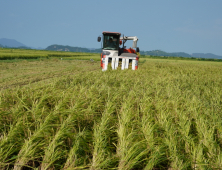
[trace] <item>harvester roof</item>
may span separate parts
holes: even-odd
[[[105,31],[101,33],[104,34],[117,34],[121,35],[121,33],[117,32],[113,32]]]

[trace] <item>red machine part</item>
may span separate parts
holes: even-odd
[[[101,67],[103,67],[102,58],[103,60],[103,54],[101,52]]]
[[[128,49],[124,49],[124,52],[131,53],[136,53],[136,51],[134,49],[130,48]]]
[[[101,65],[102,69],[105,69],[105,59],[106,55],[103,55],[101,52]]]
[[[135,70],[139,69],[138,68],[139,55],[138,57],[137,55],[136,59]]]

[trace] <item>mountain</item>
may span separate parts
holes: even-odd
[[[79,52],[83,52],[100,53],[101,51],[101,49],[89,48],[76,47],[66,46],[54,44],[55,45],[51,45],[49,46],[44,50],[57,51],[64,51]],[[140,51],[140,54],[143,55],[161,56],[167,56],[184,57],[192,57],[192,56],[186,53],[182,52],[173,53],[169,53],[159,50],[155,50],[151,51]]]
[[[91,49],[79,47],[76,47],[66,46],[54,44],[55,45],[51,45],[49,46],[44,50],[57,51],[64,51],[79,52],[99,53],[101,52],[101,49]]]
[[[13,39],[11,39],[1,38],[0,40],[0,44],[6,47],[15,47],[16,48],[21,47],[25,47],[27,46]]]
[[[167,56],[182,57],[192,57],[191,55],[183,52],[178,52],[168,53],[161,50],[153,50],[151,51],[140,51],[140,54],[143,55],[159,56]]]
[[[183,52],[173,52],[169,53],[161,50],[154,50],[150,51],[140,51],[141,56],[142,55],[159,56],[163,56],[180,57],[185,57],[192,58],[192,57],[197,58],[201,58],[218,59],[222,59],[222,56],[215,55],[210,53],[194,53],[190,55],[190,54]],[[67,46],[55,44],[53,45],[48,46],[45,50],[56,51],[63,51],[80,52],[99,53],[101,53],[101,49],[90,48],[76,47]]]
[[[170,53],[160,50],[153,50],[151,51],[140,51],[141,56],[142,55],[161,56],[166,56],[181,57],[185,57],[192,58],[190,57],[199,58],[220,59],[222,59],[222,56],[217,55],[210,53],[192,53],[191,55],[187,53],[181,52],[174,52]],[[97,49],[93,48],[77,47],[75,47],[60,45],[55,44],[47,47],[45,50],[56,51],[63,51],[80,52],[99,53],[101,53],[101,48]],[[18,48],[25,49],[37,49],[41,50],[44,48],[37,48],[29,47],[13,39],[1,38],[0,41],[0,47]]]
[[[40,50],[44,50],[46,48],[39,47],[37,48],[32,48],[35,49]]]
[[[192,55],[191,53],[192,57],[201,58],[207,58],[218,59],[222,59],[222,56],[217,55],[210,53],[192,53]]]

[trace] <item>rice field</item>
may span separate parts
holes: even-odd
[[[71,52],[57,51],[36,50],[26,49],[14,49],[4,48],[0,48],[0,61],[3,60],[23,59],[40,59],[59,58],[74,58],[75,60],[76,56],[78,58],[85,59],[85,57],[90,58],[97,58],[98,54],[92,53]]]
[[[102,169],[134,170],[141,169],[147,170],[210,169],[222,169],[222,80],[221,76],[222,70],[222,63],[212,62],[148,59],[139,65],[139,69],[135,71],[129,70],[120,70],[101,72],[100,61],[47,59],[35,61],[0,62],[0,89],[0,169],[13,169],[17,170],[32,169],[50,170],[59,169],[89,169],[93,170]]]

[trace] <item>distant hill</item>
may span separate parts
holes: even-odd
[[[34,49],[40,50],[44,50],[46,48],[38,47],[37,48],[31,47]]]
[[[191,55],[183,52],[178,52],[168,53],[161,50],[154,50],[150,51],[140,51],[141,56],[142,55],[146,55],[159,56],[167,56],[182,57],[192,57]]]
[[[142,55],[160,56],[164,56],[183,57],[187,57],[192,58],[190,57],[199,58],[220,59],[222,59],[222,56],[217,55],[210,53],[194,53],[190,55],[190,54],[183,52],[174,52],[170,53],[160,50],[153,50],[151,51],[140,51],[141,56]],[[101,52],[101,48],[98,49],[92,48],[77,47],[67,46],[55,44],[47,47],[45,50],[56,51],[63,51],[80,52],[99,53]],[[12,48],[31,49],[37,49],[41,50],[44,48],[37,48],[29,47],[13,39],[1,38],[0,41],[0,47],[7,48]]]
[[[194,53],[190,55],[190,54],[183,52],[174,52],[170,53],[160,50],[154,50],[150,51],[140,51],[140,54],[143,55],[160,56],[165,56],[180,57],[184,57],[193,58],[191,57],[198,58],[222,59],[222,56],[220,56],[209,53],[203,54],[205,53]],[[90,48],[76,47],[67,46],[55,44],[53,45],[48,46],[45,50],[56,51],[64,51],[79,52],[100,53],[101,51],[101,49]]]
[[[21,47],[25,47],[27,46],[13,39],[11,39],[1,38],[0,40],[0,44],[5,47],[15,47],[16,48]]]
[[[49,46],[44,50],[57,51],[64,51],[79,52],[87,52],[96,53],[100,53],[101,51],[101,49],[91,49],[79,47],[76,47],[66,46],[54,44],[55,45],[51,45]]]
[[[192,53],[192,57],[199,58],[207,58],[218,59],[222,59],[222,56],[217,55],[210,53]]]
[[[101,49],[89,48],[76,47],[66,46],[54,44],[55,45],[51,45],[49,46],[44,50],[57,51],[64,51],[79,52],[83,52],[100,53],[101,51]],[[186,53],[181,52],[175,53],[169,53],[159,50],[154,50],[152,51],[140,51],[141,56],[142,55],[146,55],[161,56],[171,56],[188,57],[192,57],[192,56]]]

